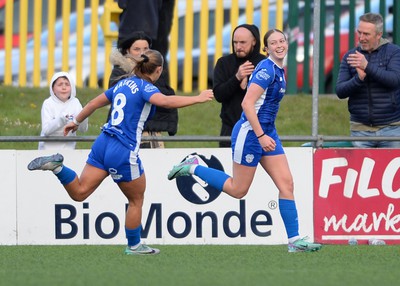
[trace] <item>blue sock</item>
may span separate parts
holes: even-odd
[[[223,191],[223,186],[226,181],[229,177],[227,174],[219,170],[198,165],[195,169],[194,174],[195,175],[199,177],[213,187],[220,191]]]
[[[70,183],[75,179],[76,175],[76,173],[71,169],[65,166],[63,166],[61,170],[56,174],[55,174],[61,183],[62,185],[66,185]]]
[[[281,215],[282,218],[286,229],[287,235],[289,239],[291,238],[299,235],[298,228],[299,230],[298,217],[296,206],[294,200],[280,199],[279,200],[279,207]]]
[[[133,229],[129,229],[125,227],[126,239],[127,237],[128,242],[128,246],[134,246],[140,243],[141,237],[141,233],[142,227],[140,224],[137,228]]]

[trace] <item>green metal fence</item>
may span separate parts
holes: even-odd
[[[367,12],[371,12],[380,13],[384,19],[384,37],[389,38],[393,43],[400,44],[400,29],[399,25],[400,5],[400,1],[386,0],[374,0],[360,1],[356,0],[340,1],[324,1],[319,1],[320,6],[319,25],[320,31],[318,47],[321,61],[318,63],[319,93],[334,93],[340,62],[345,52],[346,52],[357,44],[357,38],[355,34],[359,16]],[[311,88],[314,73],[312,69],[313,58],[312,57],[312,39],[313,17],[307,12],[313,10],[314,1],[308,0],[304,0],[304,9],[303,16],[301,10],[297,13],[290,13],[289,23],[289,27],[296,27],[300,26],[301,37],[291,43],[288,59],[288,68],[291,70],[297,68],[297,73],[288,72],[288,93],[295,93],[296,91],[309,92]],[[298,1],[290,0],[289,5],[290,9],[294,10],[298,10]],[[305,19],[303,23],[298,22],[303,18]],[[299,57],[303,59],[299,62]]]

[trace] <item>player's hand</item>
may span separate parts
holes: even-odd
[[[204,102],[213,100],[214,96],[213,90],[211,89],[207,89],[209,90],[205,90],[201,92],[198,96],[199,98],[199,102]]]
[[[254,70],[254,66],[250,61],[246,61],[246,62],[239,66],[239,68],[236,74],[236,78],[240,81],[241,81],[245,78],[249,76]]]
[[[268,152],[269,151],[274,151],[276,147],[276,143],[272,138],[267,135],[261,136],[263,137],[258,138],[261,145],[263,149],[264,150]]]
[[[74,124],[72,121],[68,123],[64,126],[64,136],[68,136],[66,135],[70,132],[74,132],[77,131],[78,127],[78,125]]]

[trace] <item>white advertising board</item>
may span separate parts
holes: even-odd
[[[17,225],[16,227],[17,220],[16,197],[17,181],[16,152],[13,150],[0,150],[0,178],[1,176],[0,185],[0,245],[15,245],[17,242]]]
[[[259,167],[249,192],[241,201],[224,194],[218,194],[198,178],[186,177],[178,184],[177,180],[169,181],[167,175],[172,166],[178,163],[187,155],[197,151],[207,164],[220,163],[227,173],[231,174],[232,165],[230,149],[220,148],[209,148],[205,149],[144,149],[139,152],[145,169],[147,182],[142,220],[143,231],[142,236],[143,241],[150,244],[287,244],[286,233],[280,215],[278,205],[278,191],[269,176]],[[9,224],[17,228],[14,239],[17,244],[52,245],[75,244],[125,244],[124,219],[127,200],[109,176],[85,202],[74,202],[68,195],[56,177],[49,171],[28,171],[26,166],[35,157],[49,154],[49,151],[33,151],[13,151],[16,155],[14,183],[17,182],[15,189],[8,187],[10,191],[6,193],[1,192],[1,200],[11,201],[13,195],[18,215],[1,221],[1,225]],[[300,225],[300,235],[313,237],[312,148],[287,148],[286,151],[295,183],[295,193]],[[79,175],[84,166],[89,150],[63,151],[65,165],[76,171]],[[14,241],[0,236],[0,244],[14,244]],[[12,155],[3,157],[13,162]],[[1,191],[6,186],[0,181]],[[0,169],[5,166],[3,161]]]

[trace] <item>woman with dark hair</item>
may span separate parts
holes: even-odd
[[[152,41],[150,37],[142,31],[138,31],[130,34],[130,36],[126,38],[119,39],[117,48],[111,53],[110,58],[111,63],[114,65],[110,76],[109,83],[109,88],[113,87],[119,80],[125,77],[130,73],[131,73],[134,67],[134,61],[127,58],[127,55],[138,57],[151,48]]]
[[[129,56],[138,57],[151,48],[152,44],[152,40],[144,31],[137,31],[129,34],[129,36],[119,38],[117,48],[110,54],[110,61],[114,66],[111,73],[109,83],[109,88],[115,85],[120,80],[128,76],[133,70],[135,63]],[[178,113],[176,109],[168,109],[160,107],[157,107],[153,118],[146,123],[143,136],[161,136],[161,132],[167,131],[170,136],[175,135],[177,131]],[[169,86],[167,74],[165,72],[165,61],[164,61],[162,74],[155,84],[164,95],[174,95],[175,91]],[[141,148],[163,148],[165,144],[161,141],[147,141],[142,143]]]
[[[135,65],[134,61],[127,56],[132,56],[136,57],[141,55],[152,47],[152,39],[143,31],[131,32],[128,36],[120,37],[118,40],[118,44],[117,48],[111,52],[110,61],[113,66],[108,84],[109,88],[115,85],[120,80],[124,78],[131,73]],[[161,132],[168,132],[168,135],[174,136],[178,129],[178,112],[176,108],[167,108],[157,107],[153,118],[147,122],[143,130],[145,132],[143,136],[161,136]],[[164,60],[163,71],[160,77],[154,84],[164,95],[174,95],[175,91],[169,86],[168,74],[164,70],[166,64]],[[141,148],[164,148],[164,142],[160,141],[147,141],[142,143]]]
[[[294,183],[287,159],[275,127],[275,121],[279,108],[279,104],[284,95],[286,87],[285,76],[283,67],[288,48],[288,43],[285,34],[276,28],[267,32],[264,37],[264,50],[268,56],[257,65],[249,79],[247,90],[242,103],[243,112],[241,117],[234,127],[232,134],[233,173],[232,177],[221,171],[199,165],[199,159],[195,156],[191,156],[181,163],[173,167],[168,176],[170,180],[180,176],[196,175],[213,187],[235,198],[243,198],[248,192],[256,172],[256,169],[259,163],[272,179],[279,191],[279,209],[287,232],[289,252],[317,251],[321,248],[321,244],[309,242],[299,236],[299,228],[297,211],[294,196]]]
[[[64,135],[77,130],[80,124],[96,110],[111,103],[111,115],[109,121],[103,126],[102,131],[94,143],[80,177],[71,169],[63,165],[64,157],[60,154],[35,158],[28,166],[28,170],[51,170],[58,178],[72,199],[76,201],[82,201],[90,196],[109,174],[128,200],[129,204],[126,214],[125,229],[128,244],[125,250],[125,254],[140,255],[157,254],[160,250],[152,248],[141,243],[141,228],[142,208],[146,183],[146,179],[142,163],[139,156],[141,137],[144,124],[154,111],[155,106],[161,106],[167,108],[179,108],[213,100],[213,90],[205,90],[197,96],[165,96],[154,84],[161,75],[163,67],[163,57],[158,51],[148,50],[138,58],[127,56],[136,64],[130,76],[120,81],[114,86],[90,101],[74,119],[64,127]]]

